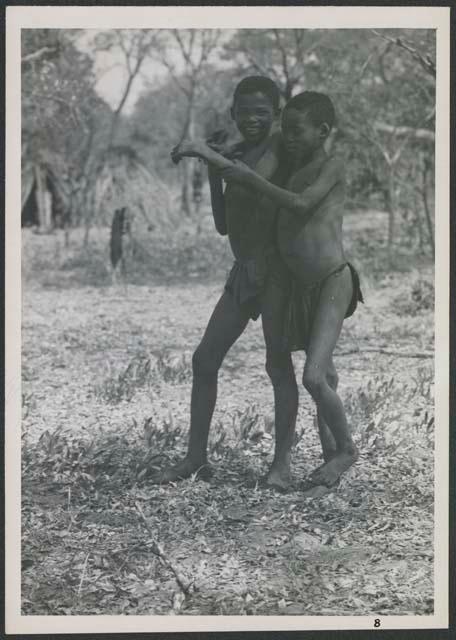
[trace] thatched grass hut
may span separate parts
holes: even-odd
[[[104,155],[98,169],[95,184],[95,214],[97,221],[103,224],[111,224],[115,211],[125,208],[127,210],[130,229],[134,236],[141,237],[143,232],[155,229],[164,229],[175,225],[178,218],[176,209],[173,205],[173,201],[171,192],[167,185],[155,174],[148,168],[133,148],[126,146],[117,146],[108,150]]]

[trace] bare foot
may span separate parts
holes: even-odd
[[[326,449],[328,450],[323,450],[323,458],[325,463],[326,463],[333,459],[337,454],[337,450],[335,449]]]
[[[274,489],[282,493],[288,492],[291,482],[290,474],[288,469],[283,469],[275,468],[271,468],[267,474],[267,475],[263,477],[261,481],[261,485],[266,488]]]
[[[182,480],[188,478],[194,474],[197,474],[197,479],[207,480],[211,475],[211,467],[206,463],[195,462],[185,457],[181,462],[174,466],[166,469],[160,473],[156,474],[151,479],[152,484],[165,484]]]
[[[336,483],[340,477],[348,468],[354,464],[358,457],[358,453],[355,447],[350,451],[342,451],[337,453],[337,455],[317,469],[311,474],[310,480],[313,485],[322,485],[328,487],[330,487]]]
[[[300,483],[299,488],[301,492],[302,497],[307,498],[319,498],[329,493],[335,489],[339,485],[339,481],[337,481],[330,487],[315,484],[310,480],[307,479]]]

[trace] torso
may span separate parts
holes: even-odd
[[[276,244],[276,228],[277,206],[268,199],[241,185],[232,183],[227,185],[224,195],[228,234],[233,254],[238,261],[243,262],[253,259],[270,247]],[[276,133],[255,148],[246,151],[241,159],[264,178],[270,179],[276,170],[278,163],[276,148],[278,137]]]
[[[326,196],[315,208],[309,221],[304,226],[297,214],[281,209],[278,215],[278,242],[282,258],[295,276],[305,286],[314,284],[320,281],[345,261],[342,243],[342,229],[345,188],[343,175]],[[324,165],[329,159],[323,150],[317,157],[291,176],[286,186],[288,190],[298,193],[304,190],[315,182]]]

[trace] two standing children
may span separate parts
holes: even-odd
[[[334,123],[334,109],[328,96],[314,92],[305,92],[291,99],[283,111],[281,139],[261,135],[261,116],[248,109],[253,103],[266,109],[266,93],[252,92],[247,100],[234,99],[233,116],[249,148],[240,161],[231,161],[219,155],[202,142],[182,143],[174,153],[175,158],[190,155],[199,156],[220,169],[220,175],[228,184],[224,199],[227,228],[234,254],[237,261],[203,339],[194,356],[194,375],[189,452],[181,464],[163,474],[160,481],[170,481],[185,477],[206,465],[207,437],[215,399],[217,372],[228,349],[246,326],[249,317],[261,312],[267,351],[267,370],[274,386],[276,445],[274,461],[267,477],[267,483],[284,491],[289,483],[289,462],[296,417],[298,397],[290,350],[305,349],[307,355],[302,382],[316,403],[319,429],[325,463],[311,475],[311,484],[332,486],[357,458],[357,451],[352,439],[342,404],[337,392],[337,376],[332,357],[344,318],[352,314],[361,296],[357,271],[345,260],[342,243],[344,180],[343,168],[340,162],[326,155],[324,143]],[[263,277],[255,299],[257,304],[255,313],[244,311],[242,293],[252,281],[247,264],[249,257],[239,249],[246,237],[250,238],[251,257],[255,265],[264,264]],[[270,102],[268,135],[278,105]],[[266,238],[258,255],[256,234]],[[201,368],[201,354],[211,355]],[[248,151],[256,156],[252,163]],[[211,193],[218,191],[212,183]],[[206,400],[200,394],[204,387]]]

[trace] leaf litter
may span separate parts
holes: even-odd
[[[170,287],[130,283],[126,297],[113,290],[87,286],[56,289],[28,279],[23,303],[22,546],[22,611],[29,615],[123,614],[192,615],[427,615],[433,612],[433,361],[413,361],[380,353],[363,354],[363,345],[388,345],[404,352],[431,345],[433,321],[428,288],[413,283],[411,304],[419,305],[416,313],[400,314],[384,291],[398,292],[407,285],[405,274],[398,274],[395,286],[371,290],[367,304],[344,327],[338,350],[342,353],[358,345],[358,352],[335,357],[342,395],[361,456],[336,489],[316,499],[303,499],[298,484],[321,462],[312,406],[302,389],[293,458],[294,486],[285,496],[257,488],[254,482],[266,469],[273,452],[272,390],[264,370],[264,353],[260,326],[253,324],[228,356],[219,380],[219,399],[210,440],[210,456],[215,472],[209,482],[188,481],[163,487],[149,484],[147,473],[177,459],[185,453],[191,380],[191,349],[196,346],[221,286],[210,282],[174,282]],[[192,589],[182,590],[170,565]],[[302,371],[303,357],[294,357],[298,377]]]

